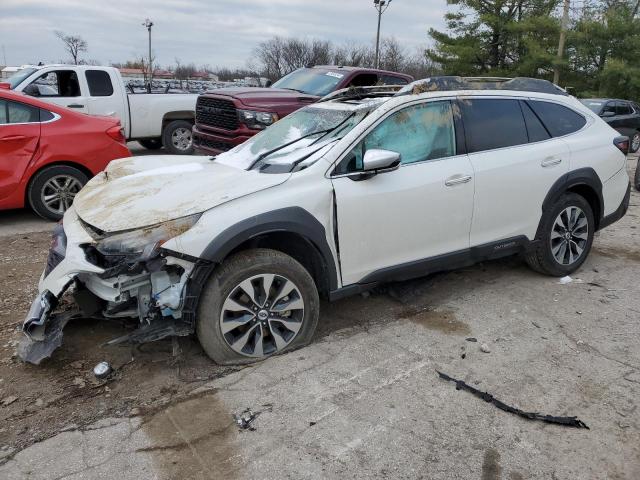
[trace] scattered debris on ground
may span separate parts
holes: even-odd
[[[533,412],[526,412],[517,408],[508,405],[500,401],[490,394],[477,389],[460,380],[451,377],[444,373],[437,371],[438,375],[444,380],[456,383],[456,390],[464,390],[468,391],[477,397],[489,403],[493,404],[498,408],[502,410],[522,417],[526,419],[541,421],[548,423],[557,424],[571,427],[589,429],[587,425],[576,417],[564,417],[545,415]]]
[[[484,344],[481,344],[480,349],[483,353],[490,353],[491,351],[489,347],[486,343],[482,343]]]
[[[263,411],[252,412],[254,411],[250,408],[247,408],[239,414],[234,414],[232,415],[236,424],[240,430],[246,430],[255,431],[256,429],[253,423],[264,411],[271,411],[273,405],[269,404],[262,405],[267,408]]]
[[[102,380],[107,378],[111,374],[113,370],[110,364],[106,361],[102,361],[95,366],[93,370],[95,377]]]

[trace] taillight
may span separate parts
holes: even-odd
[[[110,137],[119,142],[124,144],[126,143],[126,139],[122,128],[120,125],[115,125],[117,126],[110,127],[106,132]]]
[[[629,153],[630,142],[629,137],[625,136],[619,136],[615,138],[614,137],[613,143],[620,151],[626,155]]]

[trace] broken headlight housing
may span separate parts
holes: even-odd
[[[138,255],[147,258],[153,257],[160,247],[169,240],[186,232],[198,221],[202,214],[197,214],[162,223],[157,225],[136,230],[123,232],[108,236],[100,240],[96,245],[96,249],[104,255]]]
[[[257,129],[263,129],[270,125],[274,123],[278,120],[278,115],[275,113],[258,111],[248,110],[238,110],[238,113],[240,121],[246,124],[248,128]]]

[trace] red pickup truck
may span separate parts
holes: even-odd
[[[393,85],[404,85],[414,80],[411,76],[394,72],[363,68],[336,66],[314,66],[316,67],[299,69],[287,75],[268,88],[223,88],[200,95],[197,100],[195,125],[193,129],[193,141],[195,149],[204,154],[216,154],[229,150],[283,117],[296,110],[317,101],[324,96],[334,91],[352,86]]]

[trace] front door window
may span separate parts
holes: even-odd
[[[391,115],[376,127],[355,147],[341,164],[336,173],[348,173],[361,171],[363,167],[363,156],[366,151],[372,149],[379,149],[388,150],[400,153],[402,165],[453,156],[456,155],[454,122],[452,109],[450,101],[436,101],[408,107]]]

